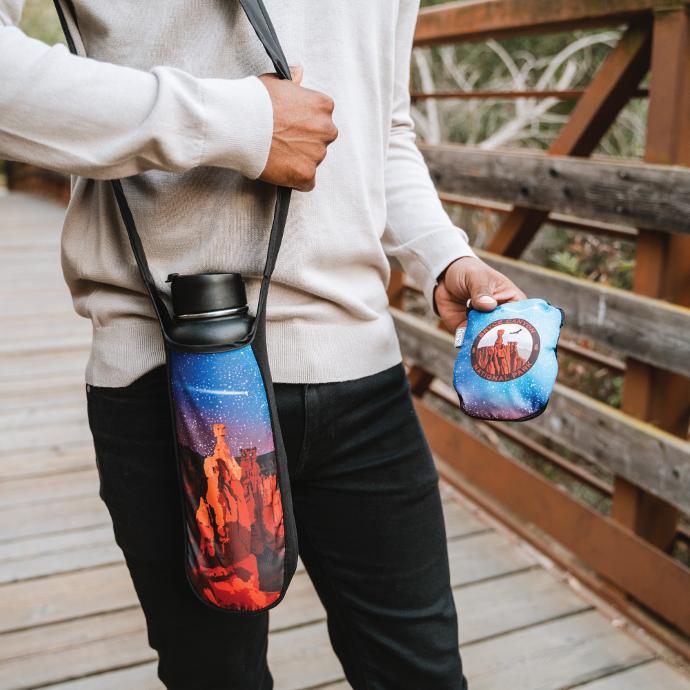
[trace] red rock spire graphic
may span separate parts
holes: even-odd
[[[249,535],[251,531],[251,520],[241,481],[242,470],[232,455],[225,439],[225,424],[213,424],[212,429],[216,440],[213,453],[204,459],[204,471],[207,481],[206,495],[201,497],[197,515],[198,523],[204,528],[202,532],[205,538],[202,550],[207,547],[209,555],[215,555],[215,541],[208,532],[209,526],[218,538],[218,542],[222,545],[226,544],[232,536],[241,543],[245,543],[249,552]]]
[[[477,349],[476,357],[478,366],[488,374],[495,376],[509,376],[525,365],[527,361],[519,355],[517,347],[517,342],[513,341],[503,342],[504,329],[498,329],[496,341],[493,345],[481,347]]]
[[[256,448],[240,449],[239,462],[233,455],[226,440],[226,428],[224,424],[213,424],[212,429],[215,439],[214,451],[202,461],[207,490],[200,496],[195,516],[200,535],[200,561],[197,568],[212,582],[212,590],[205,594],[220,601],[231,600],[236,604],[242,602],[247,608],[262,607],[275,600],[279,592],[261,590],[258,558],[267,550],[281,552],[284,546],[284,532],[281,497],[275,474],[264,475],[258,462]]]

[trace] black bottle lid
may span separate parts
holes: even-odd
[[[208,314],[213,317],[213,312],[225,312],[229,310],[243,311],[248,307],[244,282],[240,273],[206,273],[190,275],[181,275],[174,273],[168,276],[167,282],[171,282],[171,292],[174,315],[179,317]]]

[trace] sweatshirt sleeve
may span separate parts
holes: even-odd
[[[387,210],[387,226],[383,236],[383,246],[386,254],[398,258],[404,269],[422,289],[429,303],[433,306],[433,293],[437,278],[452,261],[463,256],[475,256],[467,241],[466,233],[454,225],[443,208],[432,182],[425,162],[416,145],[414,127],[410,112],[409,79],[413,35],[419,6],[419,0],[400,0],[396,37],[394,87],[390,133],[385,171],[385,186]]]
[[[18,0],[0,0],[0,158],[30,163],[53,170],[99,179],[125,177],[149,170],[183,171],[200,166],[218,166],[236,170],[250,178],[258,177],[265,166],[272,138],[273,120],[271,100],[261,81],[254,77],[239,80],[201,79],[172,67],[157,67],[148,72],[73,55],[62,45],[50,46],[28,37],[16,27],[23,3]]]

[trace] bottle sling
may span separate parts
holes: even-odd
[[[253,317],[248,310],[242,277],[239,273],[171,274],[172,314],[158,291],[120,179],[110,182],[137,265],[157,317],[165,344],[167,371],[185,535],[185,567],[192,590],[206,605],[228,612],[259,613],[276,605],[283,597],[296,568],[297,542],[285,451],[280,430],[266,346],[265,314],[269,285],[282,240],[291,194],[290,190],[279,186],[257,306]],[[241,6],[281,78],[290,79],[290,70],[262,0],[240,0]],[[60,4],[54,1],[71,52],[78,53]]]

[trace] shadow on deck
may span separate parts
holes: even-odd
[[[156,679],[154,657],[147,644],[144,622],[119,551],[114,543],[106,511],[97,494],[97,477],[86,419],[83,374],[90,338],[90,325],[75,315],[60,273],[58,244],[63,208],[18,193],[0,199],[0,631],[0,690],[47,688],[66,690],[151,690],[162,687]],[[459,610],[464,659],[472,690],[552,690],[578,687],[584,690],[690,690],[690,681],[663,659],[665,652],[563,575],[553,565],[444,484],[443,489],[453,586]],[[299,571],[283,604],[272,613],[269,654],[277,690],[347,690],[341,669],[329,645],[323,610],[303,569]]]

